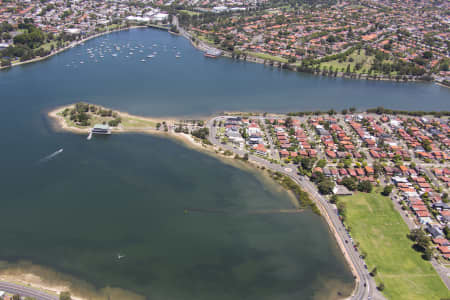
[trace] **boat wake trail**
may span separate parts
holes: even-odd
[[[47,162],[51,160],[61,153],[63,152],[63,148],[60,149],[49,155],[41,159],[36,163],[38,164],[42,164]]]

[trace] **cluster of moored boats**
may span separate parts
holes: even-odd
[[[158,54],[158,50],[161,52],[174,52],[176,58],[178,59],[182,57],[181,52],[177,50],[175,46],[170,51],[167,45],[159,45],[155,43],[149,46],[139,43],[127,42],[129,43],[120,44],[109,42],[108,38],[103,38],[98,45],[91,48],[82,47],[77,54],[78,56],[82,56],[85,49],[88,58],[80,59],[78,62],[75,60],[65,66],[70,67],[79,64],[83,64],[87,62],[93,62],[98,63],[105,59],[106,56],[117,57],[123,57],[127,59],[134,57],[138,57],[141,62],[146,62],[155,58]]]

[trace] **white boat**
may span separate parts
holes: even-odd
[[[116,57],[118,55],[115,53],[111,55],[114,57]]]
[[[155,56],[153,55],[148,55],[147,58],[153,58]]]
[[[177,55],[174,57],[178,58],[181,58],[181,55]]]
[[[84,64],[84,61],[80,61],[80,64]]]
[[[144,59],[139,60],[142,62],[146,62],[146,60]]]

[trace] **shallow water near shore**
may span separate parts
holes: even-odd
[[[369,107],[392,103],[389,97],[398,97],[398,108],[446,109],[446,89],[424,84],[407,84],[396,89],[400,84],[318,78],[225,59],[207,60],[184,39],[156,30],[131,30],[100,37],[45,61],[18,67],[0,73],[2,131],[0,152],[2,204],[0,260],[13,262],[24,259],[53,270],[49,276],[69,275],[87,282],[98,290],[108,286],[126,290],[154,299],[332,299],[349,294],[353,285],[352,276],[323,219],[309,211],[299,214],[241,214],[246,211],[264,211],[293,208],[292,201],[287,193],[251,172],[225,164],[220,160],[165,138],[140,134],[121,134],[87,140],[85,136],[53,130],[45,114],[49,109],[82,100],[140,115],[155,116],[183,116],[206,115],[223,110],[261,110],[276,111],[337,108],[350,106]],[[104,48],[103,59],[96,53],[97,63],[88,53],[88,49],[100,48],[102,43],[115,50],[115,43],[123,50],[128,43],[136,49],[131,57],[129,49],[114,56]],[[146,59],[147,54],[157,52],[154,58]],[[375,90],[380,100],[372,98]],[[52,156],[61,147],[63,152]],[[181,58],[174,58],[179,50]],[[430,100],[424,104],[422,96]]]
[[[212,157],[184,147],[167,139],[146,135],[122,134],[87,142],[84,136],[58,133],[57,137],[64,148],[64,152],[43,164],[19,167],[3,179],[3,208],[10,213],[2,218],[1,229],[4,245],[0,251],[0,256],[9,261],[23,258],[84,280],[99,288],[110,286],[123,288],[153,299],[264,299],[289,299],[294,295],[302,295],[302,299],[312,299],[316,293],[323,292],[318,281],[339,281],[339,291],[348,293],[352,286],[352,278],[338,249],[322,219],[308,211],[300,214],[240,214],[247,211],[267,211],[273,209],[288,209],[293,207],[287,193],[263,183],[255,174],[224,164]],[[121,259],[117,259],[117,254],[126,255]],[[332,296],[338,296],[335,289]],[[20,221],[15,221],[20,214]]]

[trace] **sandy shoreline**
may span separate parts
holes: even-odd
[[[14,263],[0,261],[0,281],[5,282],[12,283],[44,292],[50,295],[58,296],[60,292],[67,291],[71,292],[71,298],[75,300],[95,300],[120,299],[143,300],[143,297],[130,291],[108,286],[101,288],[97,288],[93,285],[85,281],[67,274],[58,272],[50,268],[34,264],[28,261],[21,261]]]

